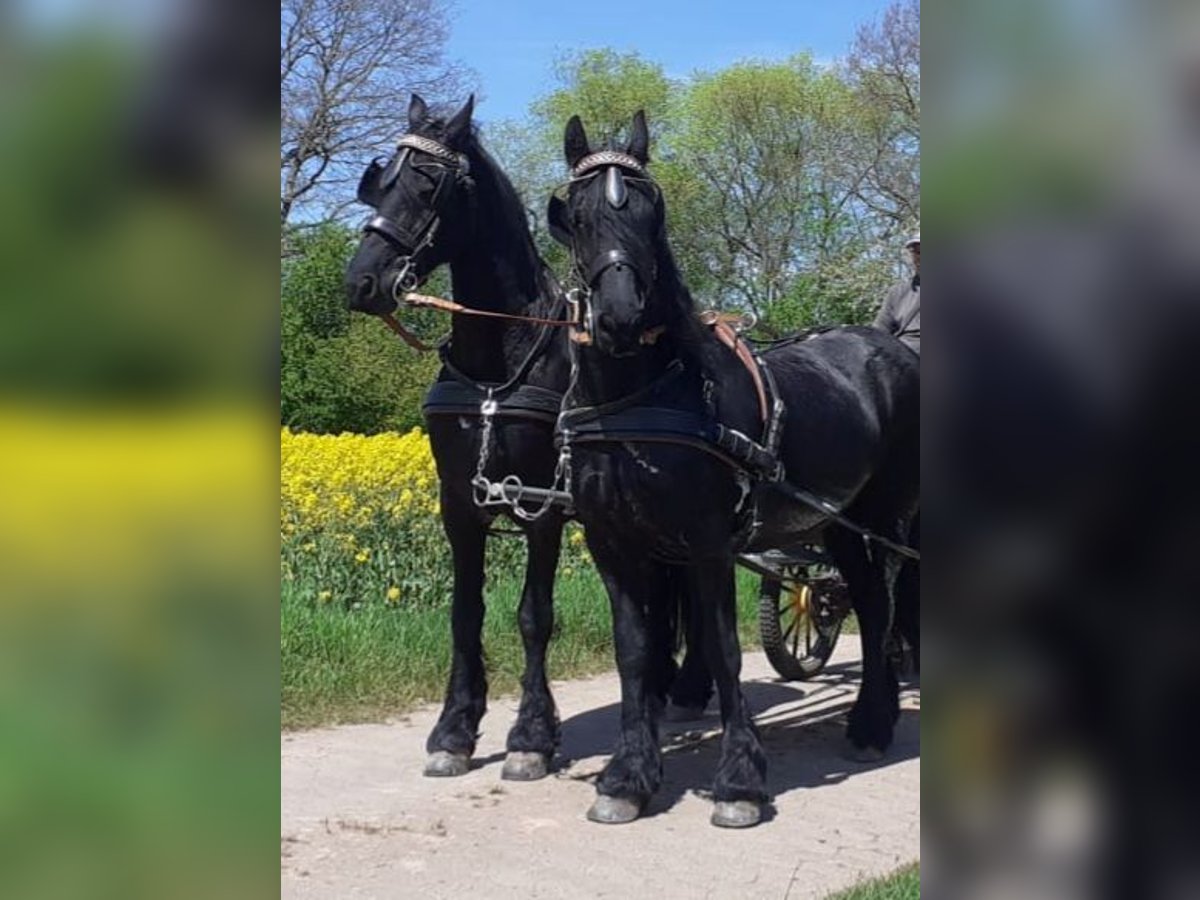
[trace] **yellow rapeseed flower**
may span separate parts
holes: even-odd
[[[329,602],[332,598],[332,592],[329,590],[323,590],[318,593],[318,600],[323,603]]]
[[[387,590],[386,596],[389,603],[395,603],[399,601],[401,595],[400,588],[393,586]]]
[[[327,530],[337,533],[367,527],[380,520],[436,515],[438,510],[437,477],[428,438],[419,428],[405,434],[357,435],[313,435],[281,429],[281,521],[289,523],[298,535]]]
[[[369,560],[369,550],[363,549],[356,553],[354,559],[355,563],[364,564]]]

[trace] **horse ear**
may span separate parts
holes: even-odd
[[[572,115],[566,126],[564,136],[564,154],[569,167],[574,168],[589,152],[589,142],[583,125],[578,115]]]
[[[426,102],[417,94],[412,93],[408,113],[409,129],[414,129],[427,119],[428,110]]]
[[[631,128],[629,141],[627,145],[626,152],[645,164],[648,160],[649,135],[644,110],[639,109],[634,115]]]
[[[446,143],[453,145],[465,136],[470,127],[475,101],[474,94],[471,94],[463,106],[447,123],[445,133],[445,139]]]

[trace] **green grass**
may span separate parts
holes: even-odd
[[[866,881],[846,890],[829,895],[828,900],[917,900],[920,896],[920,862],[914,862],[885,877]]]
[[[375,721],[404,712],[421,703],[442,699],[450,660],[449,610],[445,607],[389,607],[377,602],[349,610],[338,604],[319,604],[314,588],[284,584],[281,601],[282,727],[290,729],[337,723]],[[557,580],[555,595],[555,633],[550,646],[548,666],[551,679],[573,678],[614,668],[608,599],[597,575],[590,569]],[[491,696],[518,691],[524,656],[515,616],[522,582],[512,578],[496,578],[487,591],[484,642]],[[758,645],[757,578],[739,571],[739,631],[744,647]]]

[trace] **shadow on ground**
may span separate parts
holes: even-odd
[[[883,759],[875,763],[857,763],[844,758],[846,717],[857,695],[861,671],[859,662],[831,665],[817,677],[806,682],[756,681],[743,683],[743,691],[756,718],[768,760],[767,792],[774,799],[792,790],[813,789],[842,781],[858,773],[895,764],[919,756],[919,709],[903,709],[896,726],[894,743]],[[689,792],[707,797],[717,768],[721,741],[720,718],[713,702],[703,719],[688,723],[662,723],[665,778],[643,815],[653,816],[667,811]],[[620,706],[616,703],[574,715],[563,722],[558,777],[594,781],[599,769],[583,771],[577,762],[611,753],[619,730]],[[918,686],[911,682],[901,682],[902,692]]]

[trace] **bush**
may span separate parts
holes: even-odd
[[[435,377],[439,364],[433,355],[418,355],[400,342],[373,317],[350,314],[344,306],[343,273],[357,243],[357,235],[341,226],[327,225],[291,237],[292,255],[283,262],[281,298],[281,424],[312,433],[406,431],[421,424],[420,404],[425,390]]]

